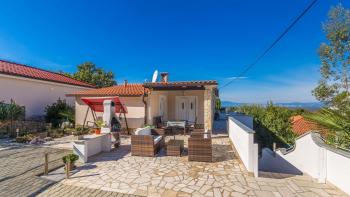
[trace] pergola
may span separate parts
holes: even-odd
[[[105,100],[112,100],[114,104],[115,109],[115,113],[123,114],[124,116],[127,132],[128,130],[128,126],[126,117],[127,109],[125,105],[120,101],[119,97],[110,97],[108,98],[83,98],[81,99],[84,103],[88,105],[88,109],[87,109],[84,120],[83,127],[84,128],[89,111],[90,110],[91,110],[94,121],[98,120],[97,119],[96,112],[104,112],[104,108],[103,104]]]

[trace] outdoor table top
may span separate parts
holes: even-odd
[[[167,127],[171,127],[175,126],[184,127],[186,126],[186,121],[167,121],[166,124]]]
[[[180,146],[184,144],[184,140],[178,140],[170,139],[168,143],[168,147],[170,145],[175,145],[176,147],[176,145]]]

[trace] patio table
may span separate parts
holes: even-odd
[[[166,127],[169,128],[170,128],[172,136],[173,134],[174,136],[174,140],[175,138],[175,134],[176,132],[174,131],[180,128],[183,129],[184,136],[186,133],[186,121],[167,121],[166,123]]]
[[[176,140],[171,139],[168,143],[166,148],[166,152],[167,156],[181,156],[182,151],[183,153],[184,147],[184,140]]]

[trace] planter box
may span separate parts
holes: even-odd
[[[82,140],[75,140],[73,144],[73,153],[79,156],[79,161],[85,163],[88,161],[88,157],[95,155],[101,152],[109,152],[111,149],[112,144],[111,141],[111,134],[101,134],[99,135],[94,134],[90,135],[84,135]]]

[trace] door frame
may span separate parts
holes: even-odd
[[[162,118],[165,120],[167,120],[168,112],[167,96],[165,95],[159,95],[158,108],[159,106],[158,111],[158,115],[161,116],[161,109],[160,109],[162,97],[164,99],[163,112]]]

